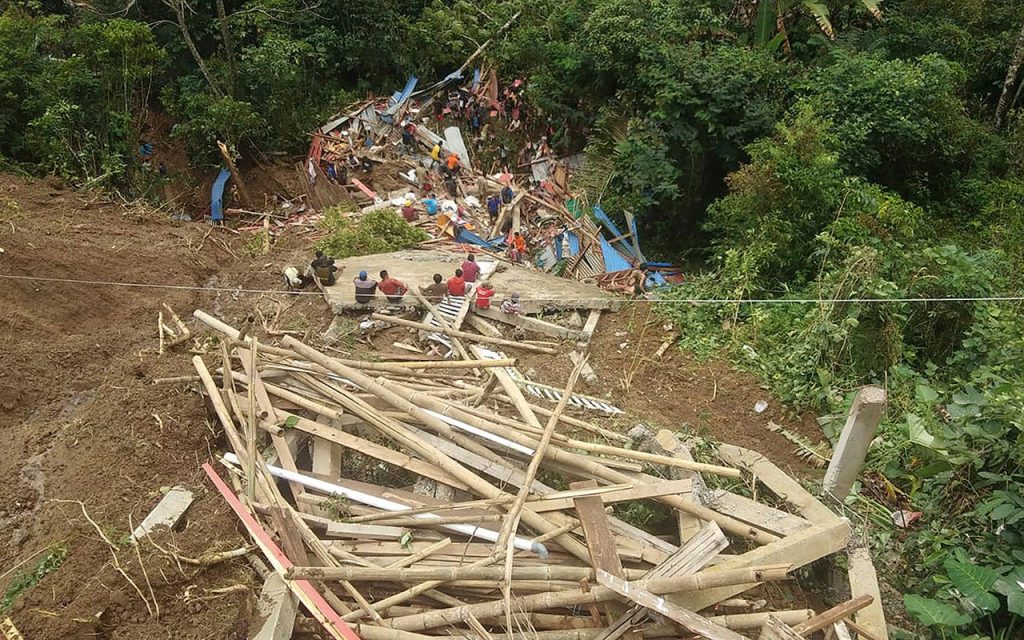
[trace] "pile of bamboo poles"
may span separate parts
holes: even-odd
[[[296,598],[331,637],[406,640],[439,635],[485,639],[522,637],[552,640],[693,635],[730,640],[744,630],[758,630],[769,621],[769,612],[745,610],[740,594],[764,582],[789,579],[791,570],[843,548],[849,535],[845,519],[783,513],[730,494],[719,508],[702,480],[709,474],[735,478],[750,468],[746,459],[732,466],[699,463],[659,435],[660,450],[631,450],[606,428],[566,414],[566,406],[586,358],[579,360],[556,407],[542,407],[526,399],[508,371],[515,359],[377,362],[337,359],[289,336],[273,347],[198,310],[194,317],[224,335],[216,363],[193,357],[203,392],[225,433],[230,452],[222,457],[225,473],[206,470]],[[613,516],[613,504],[650,499],[672,510],[678,519],[678,531],[647,531]],[[814,616],[813,610],[771,611],[773,625],[801,624]],[[700,610],[725,602],[730,608],[701,615]]]

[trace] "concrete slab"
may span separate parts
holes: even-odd
[[[181,487],[173,487],[132,533],[132,539],[137,540],[152,532],[159,527],[174,528],[194,500],[193,493]]]
[[[496,304],[512,293],[519,293],[524,314],[532,314],[550,310],[601,309],[617,310],[625,303],[625,299],[602,290],[596,286],[556,276],[537,270],[494,261],[478,255],[482,269],[496,268],[487,281],[497,290],[495,298]],[[355,303],[352,281],[360,271],[364,270],[375,277],[383,269],[410,287],[430,284],[434,273],[439,273],[447,280],[464,260],[466,254],[439,250],[406,250],[392,253],[357,257],[336,261],[339,271],[336,285],[323,288],[325,297],[335,313],[354,311],[368,311],[391,306],[380,293],[369,305]],[[419,306],[418,302],[410,295],[399,306],[413,308]]]

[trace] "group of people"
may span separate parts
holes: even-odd
[[[488,282],[477,282],[482,272],[474,254],[470,253],[460,267],[455,270],[453,275],[446,280],[441,273],[433,273],[432,282],[426,285],[419,286],[419,291],[431,304],[439,304],[447,298],[462,298],[472,294],[475,307],[484,310],[489,309],[495,293],[494,289]],[[369,304],[379,291],[389,303],[400,304],[410,289],[406,284],[390,275],[385,269],[379,272],[379,280],[373,278],[365,271],[361,271],[353,280],[355,291],[355,301],[360,304]],[[510,314],[520,314],[521,310],[518,294],[513,294],[510,298],[502,302],[501,310]]]

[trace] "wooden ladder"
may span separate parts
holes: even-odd
[[[3,635],[6,640],[25,640],[21,633],[18,631],[10,617],[5,617],[0,624],[0,631],[2,631]]]

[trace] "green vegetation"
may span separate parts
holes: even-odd
[[[68,550],[64,545],[57,545],[37,562],[32,569],[16,575],[10,583],[0,600],[0,615],[5,615],[10,609],[17,599],[36,585],[47,575],[60,568],[66,559]]]
[[[518,21],[486,50],[482,60],[497,69],[502,82],[525,77],[530,116],[521,132],[498,131],[497,142],[512,147],[538,139],[548,125],[556,153],[586,152],[587,166],[574,184],[613,216],[632,210],[649,254],[691,266],[687,284],[667,291],[662,308],[680,324],[685,345],[703,356],[722,355],[756,374],[791,407],[819,411],[826,437],[834,438],[852,394],[863,383],[884,383],[891,403],[869,463],[873,487],[848,505],[865,513],[892,584],[907,594],[907,611],[938,638],[1008,638],[1021,632],[1019,578],[1024,562],[1024,319],[1019,302],[966,299],[1020,295],[1024,262],[1024,30],[1021,0],[757,0],[394,0],[387,2],[236,0],[186,4],[180,0],[64,4],[22,0],[6,3],[0,23],[0,166],[8,171],[54,173],[75,184],[144,192],[150,184],[137,153],[156,116],[173,118],[173,133],[197,164],[216,160],[214,141],[221,138],[247,158],[274,150],[301,151],[309,132],[354,97],[389,94],[412,73],[429,82],[446,76],[520,10]],[[425,237],[390,211],[374,212],[355,225],[336,210],[326,216],[320,249],[337,257],[399,249]],[[906,531],[883,524],[889,509],[921,510],[923,517]],[[691,298],[775,300],[777,304],[689,304]],[[18,214],[0,203],[0,219]]]
[[[351,257],[397,251],[430,238],[427,234],[418,228],[410,225],[392,209],[384,209],[371,212],[362,217],[357,223],[335,207],[326,211],[320,225],[328,234],[317,243],[317,248],[330,256],[340,259]]]

